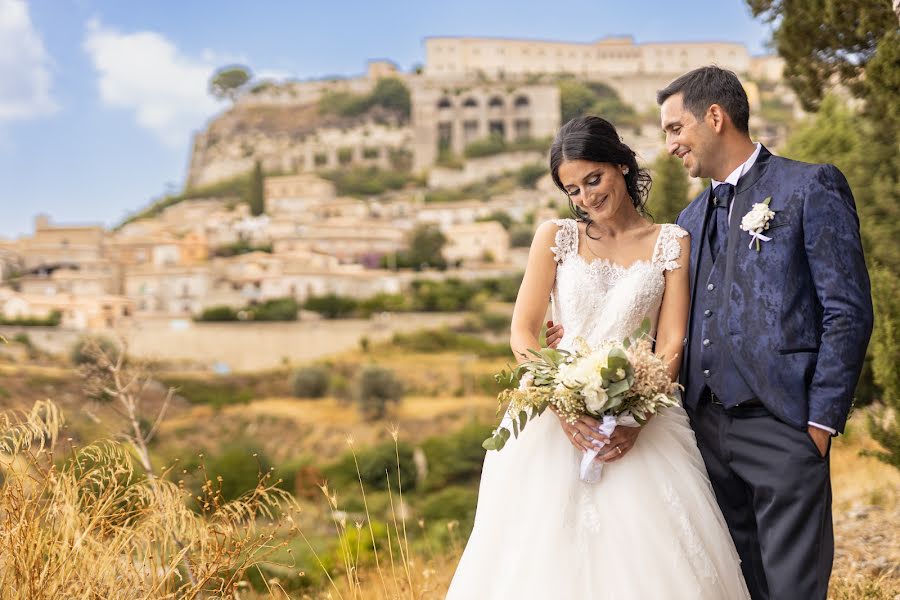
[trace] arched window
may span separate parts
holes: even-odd
[[[489,101],[488,106],[494,108],[502,108],[504,104],[503,99],[499,96],[493,96]]]
[[[445,109],[450,108],[452,107],[452,103],[450,99],[446,97],[444,97],[439,100],[437,107],[439,109]]]
[[[463,107],[477,107],[478,103],[476,99],[472,97],[468,97],[463,103]]]
[[[514,104],[517,108],[529,106],[530,102],[527,96],[521,95],[515,98]]]

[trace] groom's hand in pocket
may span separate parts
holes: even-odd
[[[559,343],[562,338],[564,333],[563,326],[559,324],[555,324],[552,320],[547,321],[546,341],[547,347],[553,348],[557,348]]]
[[[808,426],[807,429],[808,434],[812,439],[818,449],[821,456],[823,457],[827,454],[831,436],[830,432],[814,426]]]

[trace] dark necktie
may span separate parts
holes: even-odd
[[[714,207],[708,227],[708,239],[713,260],[714,262],[717,256],[725,250],[728,231],[728,221],[730,204],[734,194],[734,188],[733,184],[723,183],[714,188],[713,193],[713,203]]]

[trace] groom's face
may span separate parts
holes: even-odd
[[[713,161],[715,135],[704,120],[698,120],[693,113],[684,107],[682,94],[678,93],[665,100],[661,106],[661,124],[665,135],[666,151],[680,159],[691,177],[706,177],[710,176],[707,172]]]

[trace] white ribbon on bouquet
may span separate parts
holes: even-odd
[[[603,441],[603,445],[586,452],[583,456],[580,467],[580,480],[587,483],[597,483],[600,479],[605,462],[594,460],[599,454],[603,447],[608,443]],[[607,437],[611,437],[617,426],[636,427],[640,427],[640,424],[630,415],[623,415],[618,417],[609,415],[605,415],[598,429],[599,433],[603,434]]]

